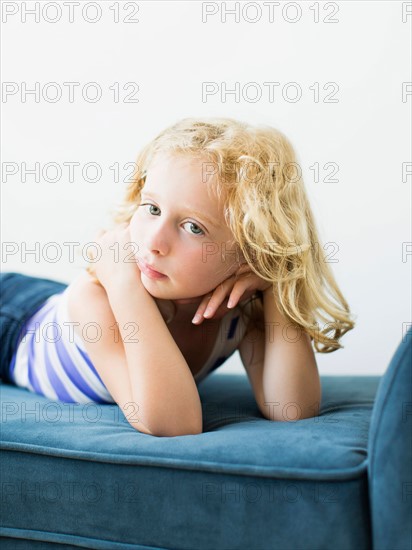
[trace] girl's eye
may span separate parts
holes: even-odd
[[[152,204],[149,203],[145,205],[148,205],[150,207],[156,208],[159,210],[158,207]],[[150,209],[149,207],[149,212],[150,210]]]
[[[185,222],[185,224],[189,224],[194,227],[198,229],[201,232],[199,233],[192,233],[195,235],[200,235],[204,234],[203,230],[194,223],[192,222]]]
[[[195,235],[200,235],[204,234],[204,232],[198,225],[193,222],[185,222],[185,224],[189,224],[197,229],[197,230],[201,232],[199,233],[196,232],[191,234]],[[155,208],[158,210],[160,210],[157,206],[150,203],[143,203],[145,204],[140,204],[140,206],[149,206],[149,212],[151,207]],[[153,215],[157,215],[159,214],[155,214]]]

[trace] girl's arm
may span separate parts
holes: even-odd
[[[316,361],[309,336],[304,332],[290,323],[285,317],[280,314],[275,301],[272,288],[263,291],[264,303],[265,335],[264,342],[264,355],[262,371],[262,388],[265,407],[270,420],[291,421],[318,416],[321,398],[321,385]]]
[[[193,376],[185,359],[169,331],[153,298],[142,285],[122,279],[118,281],[113,277],[112,282],[105,287],[113,313],[118,323],[124,346],[134,400],[139,406],[144,423],[155,435],[168,436],[198,434],[202,432],[202,413],[201,402]]]
[[[154,435],[143,422],[138,404],[134,400],[123,343],[118,331],[118,326],[110,306],[105,289],[86,276],[71,284],[68,305],[69,318],[79,326],[80,333],[83,335],[87,334],[87,328],[92,321],[99,326],[99,338],[95,340],[84,339],[83,343],[87,353],[97,371],[100,378],[112,397],[124,414],[130,425],[138,431],[151,435]]]
[[[321,387],[319,375],[310,337],[298,327],[296,328],[280,313],[275,301],[271,284],[252,273],[246,264],[240,268],[236,274],[225,281],[210,295],[206,296],[199,306],[197,311],[201,316],[205,311],[207,305],[211,310],[207,318],[211,319],[228,293],[233,308],[245,294],[259,290],[263,292],[265,328],[263,332],[251,323],[239,347],[241,359],[250,380],[256,401],[261,412],[268,419],[282,421],[292,421],[317,416],[319,411],[321,399]]]
[[[106,293],[110,308],[118,325],[124,349],[133,399],[139,408],[143,423],[155,436],[170,436],[198,434],[202,432],[202,411],[200,398],[194,378],[186,361],[165,323],[154,299],[141,282],[141,273],[137,263],[136,248],[131,239],[128,223],[123,223],[111,230],[101,232],[97,239],[101,254],[95,266],[95,275]]]

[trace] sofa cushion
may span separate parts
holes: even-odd
[[[322,408],[318,417],[288,422],[273,422],[264,418],[258,410],[246,375],[224,374],[215,372],[200,384],[199,389],[203,407],[204,433],[192,436],[156,437],[137,432],[130,425],[117,405],[80,405],[57,402],[8,384],[0,384],[2,403],[2,525],[3,547],[15,548],[16,538],[94,548],[149,548],[199,549],[329,549],[332,541],[335,549],[370,548],[371,535],[367,481],[367,446],[371,412],[380,376],[322,376]]]
[[[372,413],[368,449],[369,462],[368,467],[368,475],[373,531],[373,550],[400,549],[412,549],[412,326],[404,335],[395,352],[386,371],[382,377],[377,391],[375,403]]]

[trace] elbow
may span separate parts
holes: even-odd
[[[194,429],[196,430],[184,430],[176,432],[176,431],[160,433],[153,434],[159,437],[172,437],[196,435],[200,435],[202,432],[202,430]]]
[[[171,427],[165,426],[152,426],[151,424],[149,428],[140,422],[137,424],[131,424],[136,431],[157,437],[174,437],[190,435],[199,435],[203,432],[203,428],[202,423],[198,423],[194,426],[187,427],[187,426],[176,427],[176,426]]]
[[[200,435],[203,431],[198,429],[188,430],[184,429],[180,430],[170,430],[165,429],[161,430],[156,430],[150,433],[154,436],[157,437],[176,437],[192,435]]]
[[[284,407],[279,407],[279,411],[275,407],[261,406],[259,408],[261,413],[265,419],[278,422],[293,422],[313,418],[319,416],[320,402],[314,407],[313,405],[304,407],[299,405],[298,403],[287,403]]]
[[[176,437],[192,435],[200,435],[203,431],[202,422],[199,422],[194,425],[188,426],[163,426],[155,427],[152,431],[152,435],[159,437]]]
[[[263,413],[262,414],[265,418],[266,419],[275,422],[291,422],[291,423],[306,419],[312,418],[318,416],[311,413],[305,414],[301,414],[297,416],[287,417],[283,416],[269,415],[266,413],[261,412]]]

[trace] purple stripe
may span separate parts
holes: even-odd
[[[72,396],[68,392],[54,371],[52,365],[47,349],[47,345],[55,345],[52,343],[47,343],[45,340],[44,345],[44,354],[47,374],[50,382],[58,398],[59,399],[65,402],[76,402]]]
[[[47,345],[56,345],[56,351],[59,359],[63,359],[61,362],[62,367],[74,385],[90,398],[99,403],[108,403],[92,390],[80,375],[73,377],[65,366],[65,363],[75,367],[60,338],[55,342],[50,342],[43,338],[43,324],[51,310],[57,305],[56,301],[52,301],[47,308],[44,304],[28,319],[24,323],[19,335],[18,345],[24,337],[27,343],[28,355],[28,377],[31,385],[36,392],[44,396],[44,393],[34,367],[39,360],[35,353],[40,349],[35,350],[34,346],[42,346],[44,353],[46,370],[49,381],[58,398],[66,402],[75,402],[54,370],[47,349]],[[10,366],[10,373],[13,374],[15,369],[17,351],[17,347]],[[40,330],[39,336],[40,341],[36,343],[36,334],[27,332],[36,330],[36,324]],[[96,371],[82,352],[81,354],[94,372]],[[54,322],[59,326],[56,320],[56,316],[54,316]],[[97,373],[97,377],[101,380]]]
[[[61,337],[56,344],[56,352],[59,358],[61,364],[66,374],[73,384],[91,399],[99,403],[106,403],[107,401],[97,394],[81,374],[67,351],[65,343]],[[85,361],[86,367],[95,372],[103,387],[105,387],[101,379],[97,374],[93,366],[87,356],[86,356],[81,351],[81,356]],[[56,323],[57,314],[55,312],[54,319]],[[74,342],[75,346],[80,350],[76,343]]]
[[[37,377],[34,370],[35,358],[34,347],[35,339],[35,335],[29,335],[28,346],[28,374],[29,380],[31,384],[35,391],[41,395],[45,395],[44,394],[43,390],[40,385]]]
[[[9,369],[9,378],[13,381],[15,382],[14,373],[16,360],[17,352],[17,348],[12,357],[12,358]]]
[[[76,365],[73,363],[72,359],[67,352],[64,342],[60,339],[56,344],[56,351],[60,361],[60,363],[66,374],[73,384],[91,399],[97,402],[105,402],[100,396],[96,394],[92,388],[88,385],[86,381],[81,375],[77,369]]]
[[[34,348],[35,345],[41,345],[41,339],[42,337],[41,330],[39,335],[40,341],[38,344],[36,341],[36,334],[32,333],[28,335],[28,331],[34,331],[36,328],[36,324],[39,323],[39,328],[41,328],[41,323],[47,313],[53,306],[51,303],[48,308],[44,306],[33,315],[26,323],[25,333],[24,336],[28,341],[28,376],[30,383],[36,392],[44,396],[44,392],[40,385],[39,380],[35,372],[36,356]]]
[[[44,304],[43,305],[34,315],[32,315],[30,319],[26,321],[27,325],[30,327],[33,323],[38,322],[42,323],[44,320],[46,316],[53,307],[55,307],[55,302],[52,301],[52,303]],[[51,298],[50,296],[49,299]]]
[[[84,347],[84,345],[81,339],[78,335],[75,335],[79,337],[79,345],[75,340],[74,343],[79,352],[81,356],[87,364],[89,368],[95,375],[99,380],[104,388],[107,389],[100,376],[90,359],[88,354]]]
[[[86,352],[82,352],[84,351],[76,344],[76,346],[78,349],[81,355],[87,363],[92,371],[93,371],[98,378],[104,387],[104,384],[101,378],[93,365],[90,360]]]

